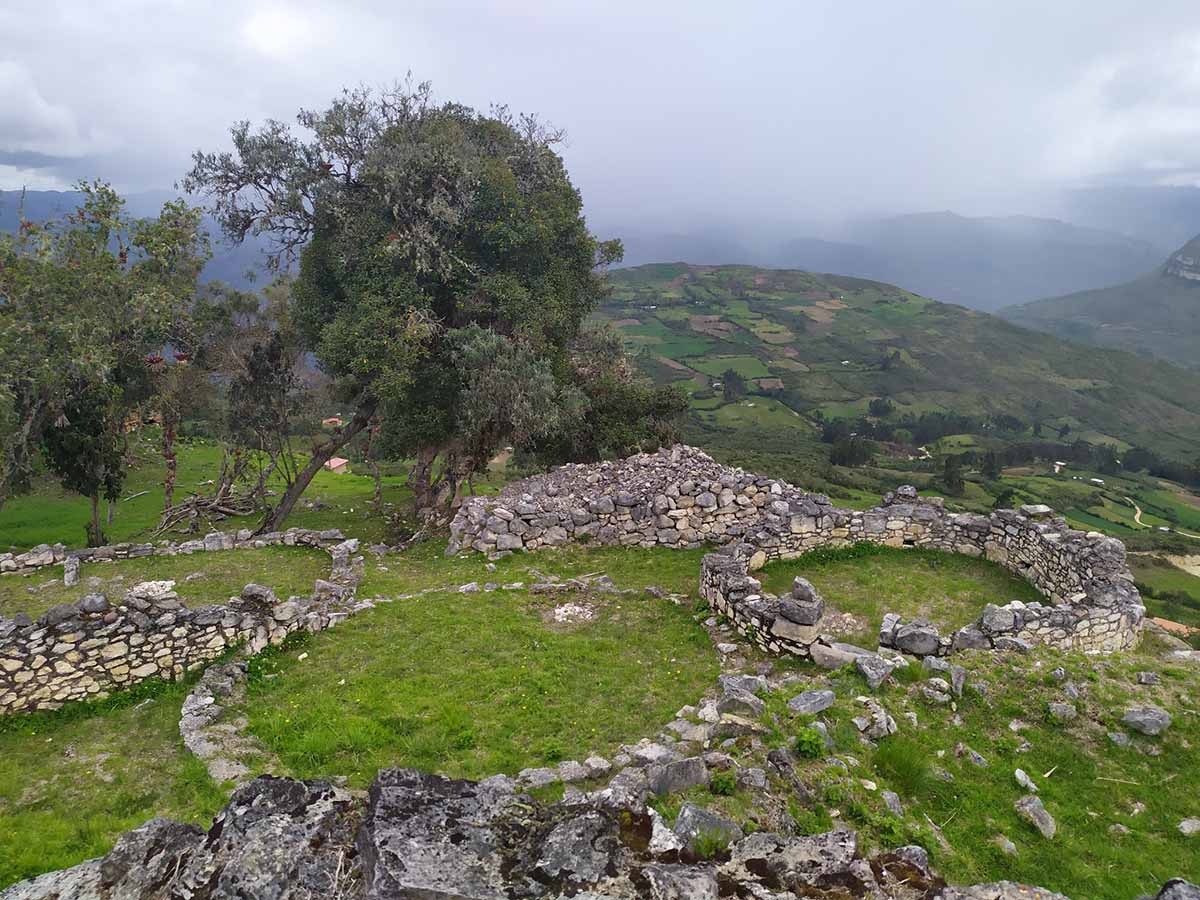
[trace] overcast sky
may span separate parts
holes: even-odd
[[[1026,198],[1047,188],[1109,179],[1195,184],[1200,170],[1200,4],[1195,0],[962,0],[783,0],[534,2],[471,3],[454,0],[363,2],[4,0],[0,5],[0,188],[64,188],[77,178],[102,177],[129,191],[170,187],[185,172],[192,149],[222,149],[233,120],[292,119],[298,107],[319,107],[345,85],[387,83],[405,75],[432,80],[437,96],[485,108],[494,101],[541,114],[570,133],[565,156],[594,220],[651,223],[705,215],[798,221],[859,212],[953,209],[970,213],[1019,211]]]

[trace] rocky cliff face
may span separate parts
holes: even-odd
[[[1165,274],[1190,281],[1200,281],[1200,237],[1199,235],[1175,253],[1168,259],[1165,270]]]
[[[1004,882],[960,888],[948,886],[931,871],[924,850],[909,846],[864,859],[853,831],[787,837],[768,833],[738,834],[725,846],[698,837],[720,832],[720,819],[698,808],[684,809],[672,832],[638,797],[612,787],[547,806],[517,791],[503,775],[477,784],[399,768],[380,772],[364,803],[326,783],[262,777],[239,789],[208,831],[158,818],[124,835],[107,856],[0,891],[1,900],[307,900],[314,898],[392,900],[513,900],[520,898],[651,898],[655,900],[717,900],[718,896],[753,900],[795,900],[800,897],[883,898],[909,900],[1063,900],[1060,894]],[[1161,900],[1200,900],[1196,886],[1176,880],[1163,887]]]

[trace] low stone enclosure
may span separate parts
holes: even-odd
[[[865,511],[838,508],[824,495],[809,493],[785,482],[724,467],[698,449],[680,445],[597,465],[568,465],[507,487],[499,496],[468,498],[453,521],[447,555],[469,548],[492,555],[557,546],[573,541],[624,546],[694,548],[710,544],[723,545],[701,561],[700,595],[765,651],[848,661],[862,652],[822,634],[823,601],[802,578],[788,597],[765,594],[750,573],[769,561],[794,558],[816,548],[866,543],[934,549],[989,559],[1029,581],[1049,602],[987,607],[976,623],[944,636],[929,622],[904,623],[892,613],[886,617],[879,644],[917,655],[944,655],[959,649],[1023,649],[1034,643],[1095,653],[1129,649],[1139,638],[1145,610],[1126,563],[1123,542],[1099,533],[1076,531],[1044,505],[996,511],[987,516],[946,512],[941,498],[920,498],[912,486],[887,494],[879,506]]]
[[[312,595],[280,601],[269,587],[251,584],[227,604],[187,608],[181,602],[172,581],[135,584],[117,603],[100,594],[89,594],[77,603],[54,606],[33,622],[26,615],[0,619],[0,715],[21,711],[57,708],[70,701],[95,699],[151,678],[176,678],[240,646],[254,653],[300,629],[319,631],[348,616],[362,569],[357,540],[346,540],[340,531],[291,530],[251,538],[249,532],[211,534],[200,540],[176,544],[126,544],[83,551],[44,547],[16,557],[21,563],[8,571],[25,572],[74,559],[116,559],[140,556],[265,547],[273,544],[315,546],[329,551],[332,561],[330,579],[316,581]]]

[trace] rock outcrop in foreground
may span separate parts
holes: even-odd
[[[720,897],[784,900],[806,897],[972,900],[1062,900],[1060,894],[1004,882],[960,888],[948,886],[930,870],[924,850],[909,846],[864,859],[852,830],[792,838],[758,832],[727,844],[697,837],[719,834],[715,825],[705,830],[706,815],[719,825],[723,820],[695,807],[670,831],[653,810],[612,788],[548,806],[518,792],[503,775],[477,784],[405,769],[381,771],[365,804],[327,783],[262,776],[237,791],[208,831],[158,818],[124,835],[107,856],[0,891],[0,900],[297,900],[315,898],[510,900],[517,898],[653,898],[657,900],[715,900]],[[1196,887],[1177,880],[1163,887],[1163,900],[1196,900]]]

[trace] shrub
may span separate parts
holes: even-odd
[[[693,838],[691,850],[700,859],[713,859],[728,849],[729,839],[725,832],[714,830],[702,830]]]
[[[710,792],[715,795],[730,796],[736,792],[736,777],[734,773],[730,771],[720,771],[713,774],[710,781],[709,788]]]
[[[825,746],[823,734],[816,728],[809,726],[803,728],[798,732],[795,743],[796,753],[803,758],[818,758],[823,755]]]

